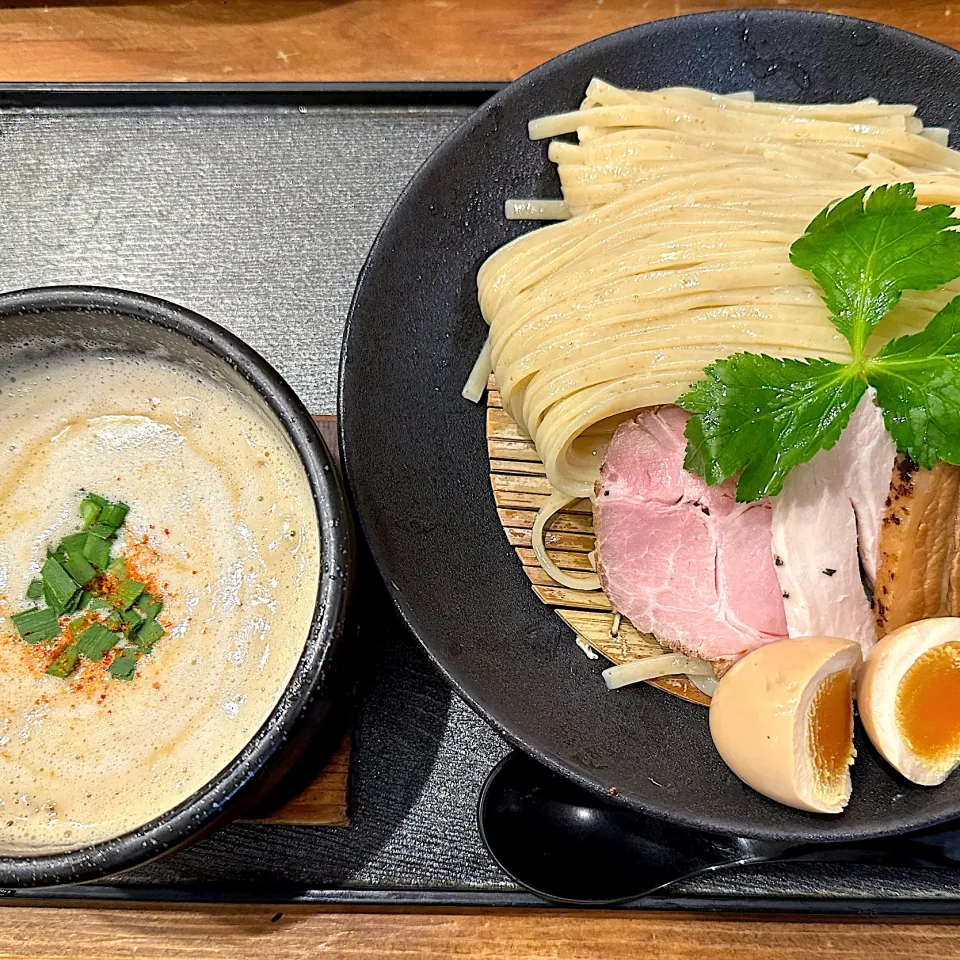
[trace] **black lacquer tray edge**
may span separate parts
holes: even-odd
[[[114,887],[101,884],[95,887],[71,886],[56,889],[8,892],[7,905],[90,908],[159,903],[173,905],[257,904],[266,906],[371,907],[502,909],[536,909],[571,911],[571,906],[546,902],[535,895],[517,890],[460,890],[445,888],[381,888],[275,889],[262,897],[253,897],[248,891],[217,888]],[[735,916],[804,916],[822,919],[855,917],[868,918],[960,918],[960,902],[928,897],[886,899],[844,897],[674,896],[645,897],[619,907],[574,908],[578,910],[624,911]]]
[[[0,111],[11,113],[21,110],[224,108],[421,107],[477,107],[507,84],[479,80],[475,82],[398,82],[70,83],[0,83]],[[26,890],[0,890],[0,901],[7,905],[99,907],[145,904],[207,904],[244,903],[282,906],[301,905],[357,907],[458,908],[516,908],[571,909],[548,904],[534,895],[515,889],[460,890],[453,888],[334,887],[318,889],[274,888],[255,898],[246,890],[218,886],[166,887],[101,883]],[[960,901],[927,897],[888,899],[842,897],[682,896],[649,896],[614,909],[657,912],[738,915],[787,915],[828,917],[960,917]]]
[[[209,82],[113,83],[24,83],[0,82],[0,110],[54,108],[197,107],[332,106],[448,106],[466,107],[477,106],[507,85],[500,82],[464,81],[460,82],[266,82],[232,83]]]

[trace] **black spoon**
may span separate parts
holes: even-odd
[[[478,810],[480,835],[494,860],[517,883],[546,900],[582,906],[619,904],[659,891],[675,882],[735,866],[779,860],[841,861],[904,866],[960,866],[960,829],[950,828],[855,844],[807,844],[802,846],[707,833],[642,816],[583,789],[521,753],[512,752],[493,769],[482,790]]]

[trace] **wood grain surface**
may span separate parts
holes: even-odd
[[[349,827],[349,793],[351,750],[351,736],[349,731],[344,737],[338,749],[314,779],[308,781],[306,786],[277,806],[269,806],[255,810],[248,819],[252,822],[276,824]]]
[[[631,24],[694,11],[742,6],[745,1],[696,3],[679,0],[204,0],[83,3],[60,0],[11,0],[0,4],[0,81],[315,80],[507,80],[573,45]],[[476,957],[488,960],[631,958],[706,960],[746,957],[762,960],[941,958],[960,955],[960,926],[949,923],[830,922],[708,918],[548,911],[335,911],[248,906],[186,910],[7,907],[0,911],[0,959],[231,958],[342,957],[354,960]],[[753,5],[816,8],[888,22],[960,47],[960,0],[892,0],[856,0],[838,3],[788,1]]]
[[[532,911],[417,911],[340,911],[262,906],[157,910],[155,909],[80,909],[9,907],[0,929],[0,957],[45,960],[114,960],[172,958],[179,960],[272,960],[279,958],[348,958],[354,960],[450,960],[469,958],[492,960],[630,960],[637,957],[664,960],[794,960],[883,958],[887,960],[939,960],[960,955],[960,926],[946,923],[796,922],[698,918],[690,916]]]
[[[81,3],[65,0],[13,0],[0,8],[0,79],[21,81],[244,80],[509,80],[573,45],[636,23],[710,9],[756,6],[818,8],[892,23],[955,46],[960,45],[960,4],[950,0],[859,0],[825,4],[814,0],[693,2],[686,0],[315,0],[109,0]]]

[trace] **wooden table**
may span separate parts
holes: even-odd
[[[508,80],[573,45],[635,23],[690,12],[744,5],[746,1],[696,3],[685,0],[183,0],[104,0],[100,3],[65,0],[13,0],[0,11],[0,81],[428,80]],[[194,909],[99,909],[8,907],[0,914],[0,958],[230,958],[321,957],[384,958],[482,957],[488,960],[538,958],[749,958],[783,960],[828,956],[842,958],[948,957],[960,953],[960,926],[947,923],[789,921],[553,911],[409,911],[200,906]],[[855,0],[838,3],[781,1],[753,5],[816,8],[881,20],[960,47],[960,0]]]

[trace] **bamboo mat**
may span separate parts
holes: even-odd
[[[658,655],[665,652],[651,635],[640,633],[627,621],[617,615],[603,592],[569,589],[556,582],[541,566],[532,548],[531,533],[537,512],[552,491],[542,463],[532,442],[503,407],[492,375],[488,383],[486,428],[491,484],[501,523],[508,540],[514,548],[535,594],[571,627],[581,645],[617,664]],[[592,504],[583,499],[557,514],[548,525],[544,539],[553,561],[563,570],[586,572],[593,570],[589,554],[594,550]],[[651,682],[661,689],[692,702],[708,705],[710,700],[685,678],[663,678]]]

